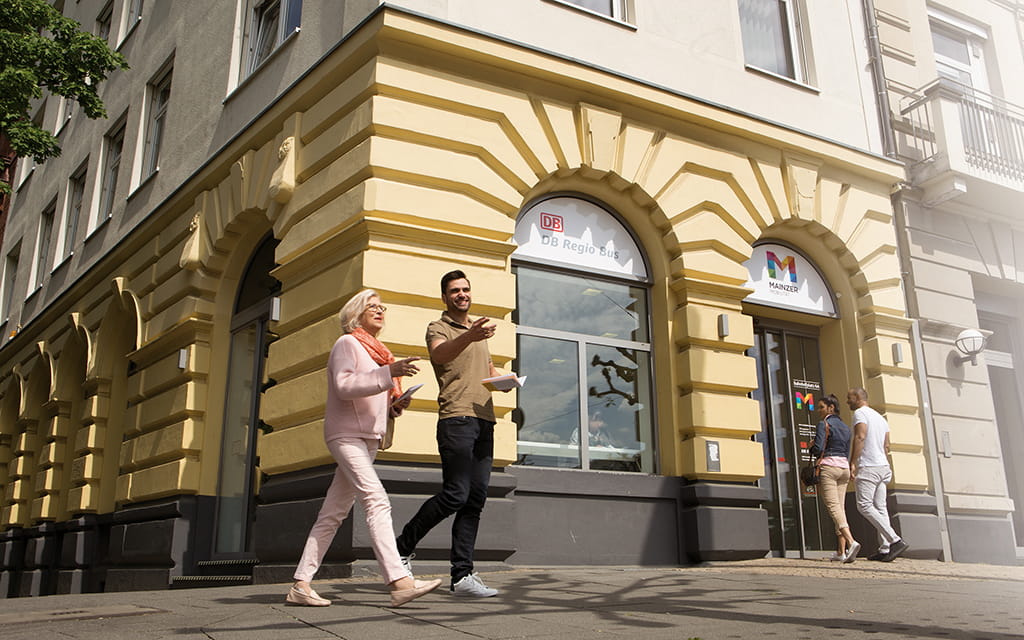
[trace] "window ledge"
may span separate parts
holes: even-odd
[[[748,71],[774,79],[815,94],[820,94],[820,89],[816,87],[788,77],[748,64],[744,65]]]
[[[107,216],[98,222],[95,227],[88,231],[85,240],[87,242],[97,235],[97,234],[103,227],[107,225],[112,218],[112,214]]]
[[[570,9],[611,23],[629,29],[633,31],[637,31],[637,26],[625,20],[594,11],[573,3],[563,0],[547,0],[548,2],[569,8]]]
[[[116,51],[120,52],[121,49],[125,44],[141,22],[142,20],[142,16],[138,16],[135,22],[129,25],[123,37],[118,44],[116,48]]]
[[[65,266],[69,264],[74,255],[74,251],[70,251],[66,256],[62,257],[60,261],[55,264],[50,271],[51,277]]]
[[[151,182],[153,181],[159,172],[159,165],[152,172],[143,179],[140,182],[128,195],[127,200],[131,200],[135,195]]]
[[[25,299],[26,303],[30,302],[33,298],[37,296],[44,286],[40,283],[33,288],[28,294]]]

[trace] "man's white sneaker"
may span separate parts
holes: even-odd
[[[400,556],[400,560],[402,565],[406,572],[409,577],[414,577],[411,564],[412,559],[415,558],[415,553],[411,553],[407,556]]]
[[[453,583],[451,590],[455,596],[476,597],[491,597],[498,594],[497,590],[486,586],[477,575],[474,573],[465,576],[457,582]]]

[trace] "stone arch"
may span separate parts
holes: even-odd
[[[82,428],[86,431],[76,439],[77,456],[75,460],[69,508],[73,512],[105,513],[113,511],[119,473],[120,448],[126,430],[128,386],[128,378],[136,372],[129,355],[138,348],[142,326],[139,310],[138,298],[126,287],[124,279],[116,278],[111,281],[112,294],[98,328],[93,365],[84,383],[86,408],[82,417]]]
[[[55,366],[55,383],[52,398],[54,409],[53,421],[47,443],[52,452],[45,489],[46,497],[40,511],[40,519],[62,521],[73,515],[68,506],[68,500],[72,485],[72,470],[76,456],[78,438],[85,408],[85,383],[91,367],[93,340],[90,332],[81,322],[81,315],[73,312],[68,318],[71,330],[66,333]]]
[[[0,386],[0,485],[4,490],[4,495],[8,495],[10,491],[10,485],[15,480],[12,473],[14,453],[17,438],[18,420],[21,410],[24,381],[20,372],[20,365],[15,365]],[[0,513],[0,526],[7,528],[16,525],[18,515],[5,499]]]
[[[30,368],[22,388],[23,395],[13,449],[12,468],[16,470],[12,475],[12,498],[7,505],[20,515],[17,519],[18,523],[24,526],[37,517],[36,473],[41,462],[39,456],[50,427],[54,378],[53,371],[53,358],[46,343],[40,341],[36,346],[36,353],[29,364]]]

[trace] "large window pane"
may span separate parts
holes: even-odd
[[[580,468],[579,446],[570,443],[570,439],[579,428],[580,419],[578,350],[576,342],[521,335],[518,339],[517,373],[528,376],[527,384],[518,392],[519,407],[515,413],[518,433],[518,464],[575,468]]]
[[[520,267],[516,269],[518,294],[518,324],[522,326],[538,327],[615,339],[648,342],[648,319],[645,290],[638,287],[591,278]]]
[[[587,381],[588,433],[587,446],[591,469],[653,472],[653,460],[651,448],[652,434],[649,354],[636,350],[593,345],[587,345]]]

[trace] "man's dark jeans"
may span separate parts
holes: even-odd
[[[452,525],[451,574],[453,584],[473,572],[473,556],[481,512],[485,503],[493,460],[493,435],[494,423],[474,417],[454,417],[438,420],[437,440],[442,466],[443,482],[441,492],[426,501],[411,520],[406,524],[397,540],[399,555],[406,556],[413,552],[419,542],[433,527],[452,514],[456,514]]]

